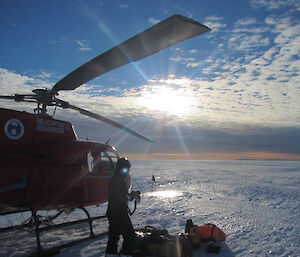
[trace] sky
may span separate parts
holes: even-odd
[[[154,1],[134,0],[112,1],[107,0],[41,1],[2,0],[0,6],[0,95],[29,93],[36,88],[50,88],[58,81],[76,68],[109,49],[174,14],[180,14],[196,20],[209,27],[211,31],[180,43],[144,59],[126,65],[92,80],[73,91],[59,91],[59,98],[123,124],[153,139],[156,143],[148,143],[102,123],[68,110],[57,110],[54,118],[71,121],[79,138],[105,142],[110,138],[110,144],[115,145],[121,154],[132,158],[217,159],[300,159],[300,2],[296,0],[230,0],[174,1],[168,0]],[[33,105],[0,99],[0,107],[32,112]],[[48,112],[51,116],[55,110],[50,108]]]

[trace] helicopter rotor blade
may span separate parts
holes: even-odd
[[[121,124],[97,114],[86,110],[70,104],[65,105],[64,109],[65,108],[69,108],[77,111],[84,115],[106,123],[123,131],[135,136],[148,142],[154,143],[154,141],[146,137],[141,134],[136,132],[129,128]],[[66,101],[65,103],[67,103]]]
[[[10,96],[0,95],[0,98],[5,99],[9,99],[14,100],[15,98],[15,96]]]
[[[107,72],[133,61],[136,61],[145,57],[153,54],[165,48],[210,30],[211,29],[198,22],[181,15],[174,15],[129,39],[91,60],[70,73],[54,85],[49,94],[53,97],[59,90],[73,90],[92,79],[97,77]]]
[[[35,97],[36,96],[32,94],[30,95],[14,94],[16,95],[9,95],[11,96],[5,95],[0,95],[0,98],[4,99],[13,100],[17,102],[22,102],[20,101],[29,102],[36,102]]]

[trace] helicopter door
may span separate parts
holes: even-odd
[[[116,163],[118,159],[117,155],[113,152],[101,152],[101,159],[103,175],[109,177],[111,177],[116,166]]]
[[[86,200],[87,204],[91,204],[91,205],[103,203],[107,201],[107,184],[109,179],[112,175],[118,158],[115,152],[101,152],[97,154],[91,151],[87,154],[88,168],[89,172],[86,177]]]

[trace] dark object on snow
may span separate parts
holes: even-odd
[[[221,246],[217,246],[212,244],[210,245],[208,245],[206,251],[206,253],[210,253],[219,254]]]
[[[161,257],[175,257],[179,256],[184,257],[191,257],[193,252],[193,247],[194,249],[193,243],[189,235],[184,233],[175,235],[176,236],[170,235],[166,229],[159,229],[149,226],[144,227],[146,228],[136,230],[136,250],[134,251],[135,255],[139,257],[143,257],[147,255]]]
[[[154,175],[152,175],[152,182],[156,182]]]
[[[190,229],[194,226],[192,219],[187,219],[185,227],[185,233],[189,233]]]

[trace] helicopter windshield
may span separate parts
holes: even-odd
[[[118,159],[116,153],[108,151],[98,153],[97,155],[94,151],[89,151],[87,155],[87,157],[89,173],[97,174],[107,176],[111,176],[115,167],[116,163]]]

